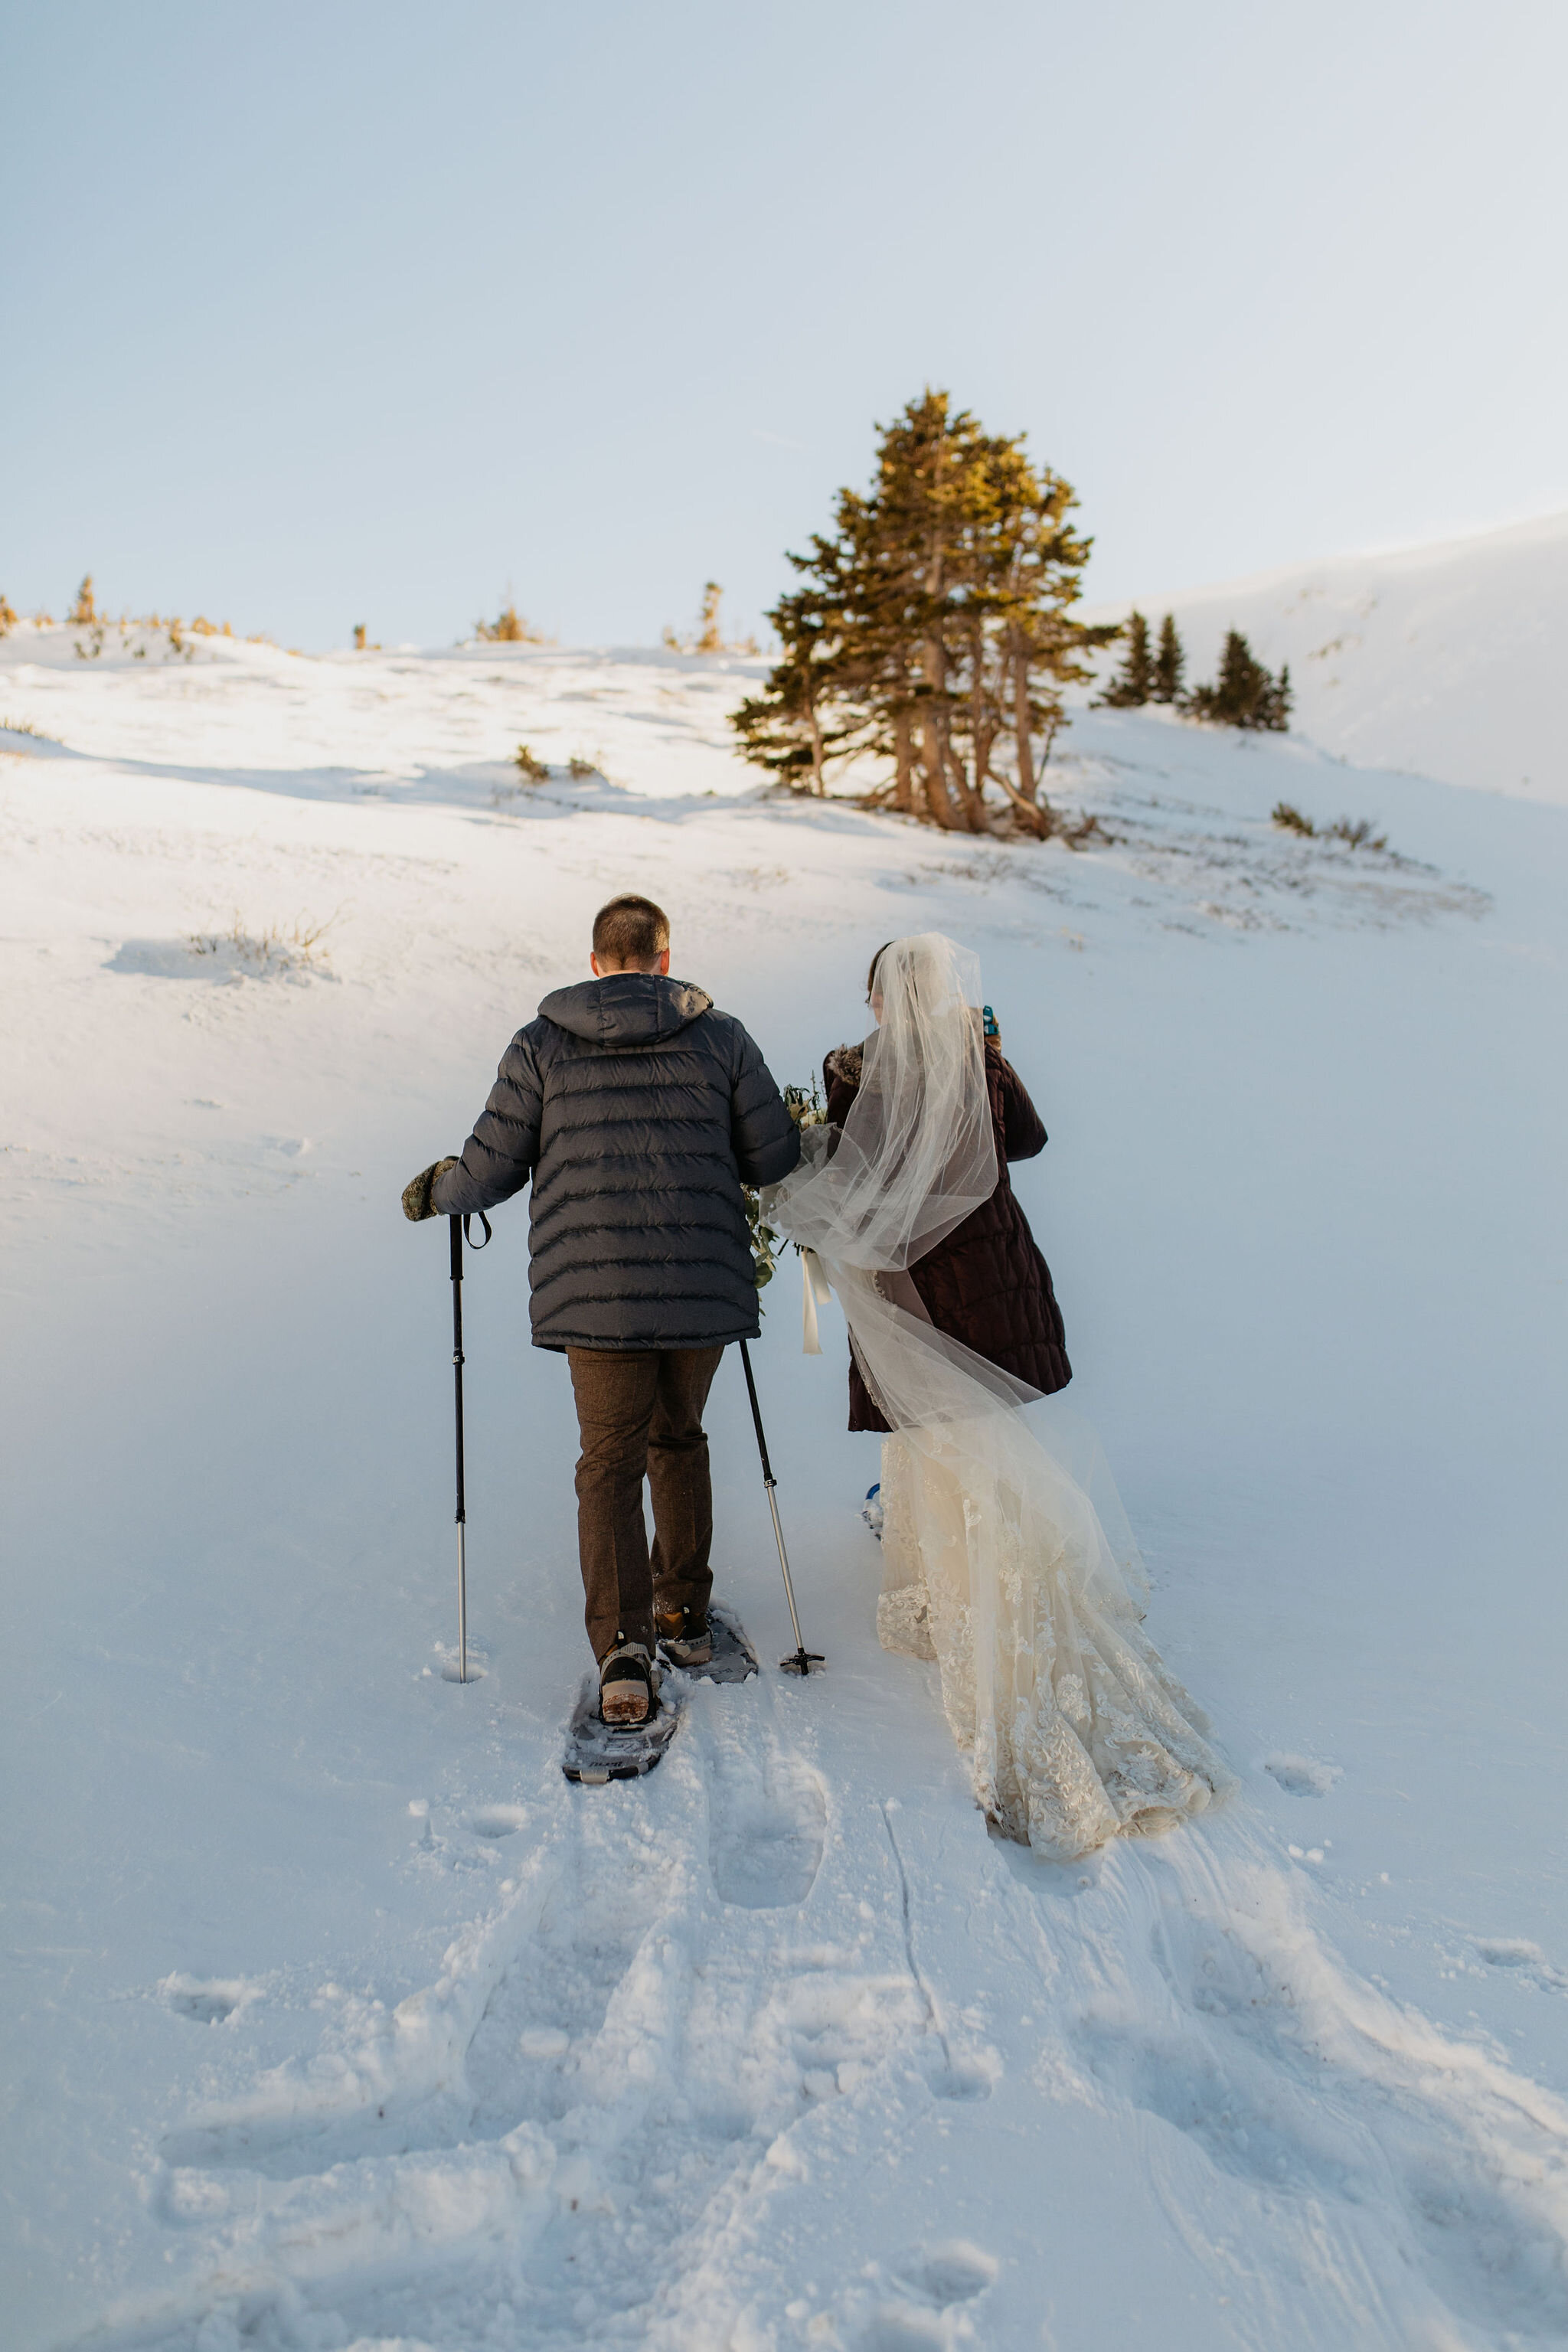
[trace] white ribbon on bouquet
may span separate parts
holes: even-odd
[[[818,1356],[822,1353],[817,1308],[831,1302],[833,1292],[826,1272],[815,1251],[807,1247],[801,1250],[803,1278],[803,1353]]]

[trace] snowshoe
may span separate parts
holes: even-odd
[[[687,1664],[674,1644],[661,1636],[660,1650],[670,1664],[692,1675],[694,1678],[719,1683],[741,1682],[755,1675],[759,1667],[756,1654],[738,1616],[725,1607],[710,1606],[706,1625],[705,1655]]]
[[[614,1780],[641,1777],[656,1768],[679,1727],[683,1710],[679,1704],[656,1695],[652,1711],[642,1722],[629,1726],[606,1723],[601,1714],[599,1690],[594,1675],[584,1675],[569,1724],[562,1760],[563,1772],[569,1780],[587,1786],[602,1786]]]
[[[635,1727],[654,1713],[658,1688],[648,1652],[641,1643],[622,1640],[602,1659],[599,1673],[600,1714],[605,1724],[619,1727]]]
[[[718,1683],[742,1682],[758,1672],[758,1658],[737,1615],[724,1607],[710,1607],[709,1621],[712,1652],[709,1662],[694,1670],[698,1678]]]

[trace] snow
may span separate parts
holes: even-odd
[[[1290,664],[1295,723],[1323,747],[1363,766],[1394,768],[1559,804],[1568,803],[1568,733],[1563,722],[1560,649],[1568,638],[1568,513],[1468,538],[1288,567],[1257,577],[1138,600],[1150,615],[1173,611],[1189,655],[1188,682],[1214,676],[1225,630],[1237,626],[1269,667]],[[1126,606],[1096,614],[1120,620]]]
[[[1152,713],[1080,713],[1050,782],[1110,835],[1080,850],[946,838],[853,808],[770,798],[730,755],[722,718],[755,667],[649,654],[489,646],[325,658],[205,639],[190,661],[23,626],[0,644],[6,1286],[5,2270],[10,2344],[216,2352],[626,2344],[700,2352],[983,2346],[1511,2347],[1568,2335],[1568,1888],[1563,1849],[1563,1087],[1568,816],[1551,805],[1348,766],[1300,739],[1240,741]],[[876,1646],[877,1545],[859,1515],[878,1448],[843,1432],[842,1338],[804,1359],[788,1265],[754,1352],[807,1639],[830,1663],[804,1685],[773,1671],[789,1630],[738,1366],[722,1368],[711,1412],[721,1578],[765,1661],[749,1685],[697,1687],[669,1755],[647,1781],[574,1790],[558,1772],[560,1732],[584,1664],[563,1369],[526,1344],[525,1204],[507,1208],[467,1279],[470,1643],[483,1678],[456,1685],[446,1232],[402,1221],[401,1184],[466,1133],[509,1034],[583,961],[594,906],[629,883],[670,908],[678,966],[752,1025],[784,1080],[861,1025],[868,953],[893,932],[938,924],[977,947],[1005,1038],[1052,1132],[1017,1182],[1063,1297],[1079,1402],[1099,1424],[1154,1574],[1150,1633],[1212,1714],[1244,1793],[1198,1827],[1057,1870],[985,1834],[925,1668]],[[1267,821],[1281,797],[1318,817],[1375,815],[1392,856],[1287,837]],[[558,772],[517,789],[520,740]]]

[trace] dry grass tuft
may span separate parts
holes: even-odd
[[[492,624],[480,620],[475,624],[476,636],[484,642],[541,644],[549,643],[546,635],[518,613],[510,599]]]
[[[1338,842],[1352,849],[1365,849],[1373,853],[1388,853],[1387,835],[1374,831],[1373,821],[1342,816],[1321,830],[1312,820],[1290,803],[1281,801],[1274,806],[1270,821],[1278,827],[1302,838]]]
[[[255,933],[247,929],[237,909],[226,932],[198,932],[187,936],[191,953],[200,956],[228,955],[260,971],[294,969],[325,963],[330,958],[321,942],[342,912],[340,908],[320,922],[301,918],[289,928],[274,923]]]

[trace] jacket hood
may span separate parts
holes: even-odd
[[[552,992],[540,1003],[539,1015],[590,1044],[610,1048],[645,1046],[673,1036],[711,1008],[712,999],[701,989],[665,975],[631,972],[608,975]]]

